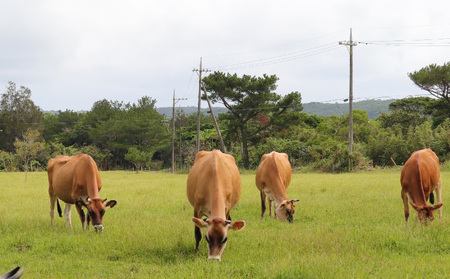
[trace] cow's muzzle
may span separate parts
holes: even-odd
[[[211,260],[218,260],[220,263],[221,259],[221,256],[209,256],[208,259]]]
[[[102,233],[103,231],[103,225],[94,225],[94,228],[96,232]]]

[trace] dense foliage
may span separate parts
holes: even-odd
[[[348,147],[349,121],[348,115],[317,116],[302,112],[301,95],[295,91],[283,97],[275,93],[277,76],[256,77],[229,75],[215,73],[204,79],[211,101],[224,104],[230,111],[219,115],[218,122],[228,152],[234,156],[239,166],[252,169],[256,168],[262,155],[273,150],[287,153],[294,167],[310,170],[329,172],[338,172],[404,164],[414,150],[432,147],[442,162],[450,160],[450,105],[444,98],[438,99],[423,97],[398,100],[390,104],[388,113],[382,113],[376,120],[371,120],[365,110],[354,110],[354,152],[349,154]],[[45,169],[49,159],[58,155],[91,154],[102,170],[121,169],[166,169],[171,166],[172,120],[156,111],[156,101],[149,97],[144,96],[135,104],[104,100],[94,103],[90,111],[81,113],[68,110],[55,113],[43,113],[31,100],[31,90],[23,86],[18,89],[11,81],[1,99],[0,122],[0,170],[7,171]],[[197,115],[178,111],[175,117],[175,163],[178,170],[189,169],[194,160],[196,139]],[[200,150],[220,149],[219,139],[211,117],[207,114],[201,114]]]

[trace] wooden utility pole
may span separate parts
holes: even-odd
[[[353,153],[353,46],[357,46],[357,43],[352,41],[352,29],[350,29],[350,41],[343,41],[339,42],[340,45],[344,45],[349,46],[350,61],[350,65],[349,96],[349,153]]]
[[[181,112],[180,107],[178,112],[180,117],[179,118],[179,167],[181,171],[182,169],[182,142],[181,119]]]
[[[175,96],[175,91],[174,89],[173,96],[173,102],[172,121],[172,156],[171,160],[172,166],[172,174],[174,173],[175,167],[175,105],[177,101],[182,100],[187,100],[187,98],[180,98],[176,99]]]
[[[210,70],[204,69],[202,67],[202,58],[200,58],[200,65],[199,69],[195,69],[192,71],[195,71],[199,73],[199,84],[198,103],[197,122],[197,133],[196,148],[196,152],[197,154],[200,150],[200,124],[201,106],[201,102],[202,82],[202,72],[210,72]]]
[[[216,130],[217,134],[218,134],[219,138],[221,144],[222,152],[225,153],[227,152],[221,134],[215,115],[208,96],[205,88],[204,83],[202,83],[202,87],[211,113]]]

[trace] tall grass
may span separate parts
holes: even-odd
[[[72,215],[73,229],[67,228],[64,219],[56,218],[54,227],[50,227],[48,188],[46,173],[29,173],[27,184],[22,173],[0,173],[0,274],[18,265],[25,267],[24,278],[263,278],[450,278],[450,272],[450,196],[450,173],[443,172],[444,217],[425,227],[415,222],[415,211],[406,229],[403,214],[403,206],[400,196],[399,171],[377,171],[372,173],[332,174],[295,173],[288,191],[289,198],[299,198],[293,224],[277,221],[266,217],[261,221],[259,193],[254,183],[254,174],[242,174],[242,198],[231,214],[233,220],[245,220],[247,224],[243,231],[230,232],[228,244],[220,262],[208,261],[206,243],[203,239],[198,253],[194,252],[194,225],[191,220],[193,209],[187,200],[185,192],[187,175],[175,175],[158,173],[101,172],[104,187],[99,196],[119,201],[117,206],[107,210],[104,219],[105,232],[97,235],[93,229],[84,233],[75,209]]]

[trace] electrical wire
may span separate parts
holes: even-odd
[[[210,69],[218,71],[231,70],[245,69],[264,66],[282,63],[300,59],[311,56],[317,55],[334,50],[340,48],[340,46],[334,42],[314,47],[284,54],[266,58],[253,60],[222,66],[210,67]]]
[[[358,42],[358,44],[384,45],[397,46],[416,46],[437,47],[446,47],[450,46],[450,38],[439,38],[435,39],[426,39],[404,40],[390,40],[372,41]]]

